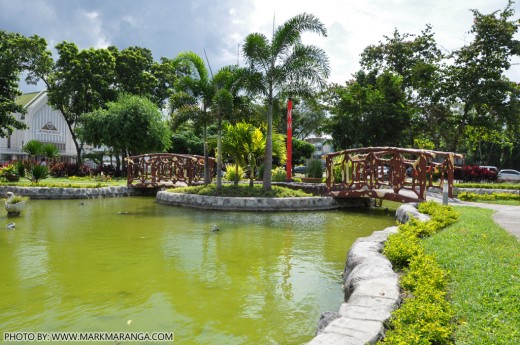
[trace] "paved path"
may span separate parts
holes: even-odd
[[[454,205],[480,207],[494,210],[493,221],[515,236],[520,240],[520,206],[514,206],[469,202],[459,200],[450,198],[448,203]],[[442,202],[442,194],[427,192],[427,200],[433,200],[438,202]]]

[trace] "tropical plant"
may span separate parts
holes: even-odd
[[[238,185],[238,183],[242,178],[244,175],[244,171],[242,167],[238,165],[234,164],[227,164],[226,167],[226,180],[232,182],[234,182],[234,185]]]
[[[324,170],[322,161],[319,159],[313,159],[309,161],[307,172],[307,176],[311,178],[322,178],[323,176],[323,172]]]
[[[181,53],[175,58],[174,62],[182,72],[175,85],[175,92],[170,96],[169,103],[172,119],[172,126],[174,130],[186,121],[192,121],[195,126],[203,129],[203,136],[204,174],[204,184],[210,183],[209,169],[207,129],[212,120],[209,110],[211,101],[213,94],[213,90],[210,85],[210,79],[208,70],[202,58],[196,54],[190,51]]]
[[[272,180],[276,182],[283,182],[286,180],[287,176],[286,170],[282,168],[284,167],[276,167],[276,168],[272,170]]]
[[[8,181],[17,181],[19,178],[19,174],[17,168],[12,164],[7,164],[7,165],[1,168],[0,171],[0,176]]]
[[[22,147],[22,151],[28,154],[33,158],[42,153],[44,144],[41,142],[37,140],[30,140]]]
[[[271,41],[264,35],[260,33],[254,33],[247,36],[243,48],[243,54],[249,67],[252,71],[251,83],[257,86],[261,93],[265,97],[268,108],[267,113],[267,129],[266,146],[264,162],[265,168],[263,178],[263,188],[267,190],[271,189],[271,177],[273,150],[273,106],[275,99],[281,97],[282,92],[289,96],[307,95],[312,92],[314,86],[323,87],[330,71],[328,58],[323,50],[313,45],[304,45],[301,40],[302,32],[312,32],[326,36],[326,30],[323,24],[314,16],[310,14],[302,13],[290,19],[274,30]]]
[[[32,168],[27,171],[27,179],[29,179],[32,183],[36,184],[40,181],[49,177],[49,169],[47,166],[41,165],[33,165]]]
[[[59,151],[57,147],[53,144],[49,143],[42,145],[41,153],[47,158],[50,159],[59,156]]]

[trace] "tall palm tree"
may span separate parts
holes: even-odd
[[[218,132],[217,141],[217,190],[221,190],[221,184],[222,178],[221,174],[222,162],[222,126],[224,120],[232,120],[233,116],[238,117],[241,109],[243,110],[244,106],[248,104],[249,100],[245,94],[241,94],[241,91],[245,91],[246,87],[246,81],[248,77],[248,70],[234,66],[224,66],[213,77],[211,83],[214,90],[214,95],[212,99],[212,109],[216,119]]]
[[[209,74],[203,59],[193,52],[189,51],[180,53],[174,60],[182,74],[178,79],[175,86],[176,91],[170,98],[170,107],[171,111],[174,116],[174,126],[178,125],[188,120],[194,121],[196,125],[200,125],[203,129],[204,165],[204,183],[208,185],[211,181],[209,170],[207,128],[212,120],[209,110],[213,94],[213,89],[211,86]]]
[[[313,32],[326,37],[326,29],[319,19],[310,14],[302,13],[290,19],[274,30],[271,41],[264,35],[260,33],[254,33],[247,36],[243,48],[243,54],[249,67],[256,72],[254,81],[261,85],[261,92],[266,99],[268,107],[267,118],[267,137],[265,155],[263,182],[263,189],[271,190],[271,175],[273,147],[272,148],[273,128],[272,120],[273,114],[273,104],[275,99],[284,93],[290,96],[311,94],[315,87],[323,88],[330,71],[328,58],[323,50],[313,45],[304,45],[300,39],[303,32]]]

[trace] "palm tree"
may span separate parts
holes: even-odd
[[[204,165],[204,183],[209,184],[211,180],[209,169],[207,129],[212,120],[209,110],[213,92],[210,82],[209,74],[203,59],[196,54],[188,51],[180,53],[174,60],[174,64],[176,64],[183,75],[177,80],[175,87],[176,92],[170,97],[170,107],[171,111],[174,116],[173,122],[175,127],[188,120],[194,121],[196,125],[200,125],[203,129]]]
[[[238,184],[238,166],[243,166],[249,163],[250,169],[250,182],[249,186],[253,188],[253,184],[257,162],[261,157],[265,151],[266,143],[266,137],[260,129],[248,123],[241,122],[234,125],[228,124],[225,129],[222,151],[232,157],[235,163],[236,174],[235,175],[235,184]],[[286,149],[284,143],[284,137],[280,134],[274,133],[273,138],[273,154],[278,157],[282,163],[286,160]]]
[[[221,190],[222,144],[222,126],[224,120],[232,120],[234,114],[237,115],[249,102],[248,96],[240,94],[246,87],[246,82],[248,75],[248,70],[234,66],[224,66],[216,73],[212,79],[212,85],[215,92],[212,101],[212,109],[217,121],[217,128],[218,132],[217,141],[217,190]]]
[[[273,148],[272,144],[273,134],[272,121],[274,100],[283,93],[291,96],[311,94],[315,86],[321,88],[325,86],[326,79],[329,75],[330,71],[328,58],[323,50],[313,45],[304,45],[301,41],[301,35],[305,32],[312,32],[326,36],[326,30],[323,24],[317,18],[310,14],[302,13],[290,19],[273,31],[272,38],[270,42],[266,36],[260,33],[254,33],[247,36],[243,48],[243,54],[250,68],[256,72],[254,81],[260,84],[262,93],[266,99],[268,107],[267,118],[267,137],[265,155],[265,168],[263,178],[263,189],[271,190],[271,175]]]

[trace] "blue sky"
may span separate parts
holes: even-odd
[[[181,51],[191,50],[203,57],[205,49],[213,69],[238,62],[237,52],[244,37],[251,32],[261,32],[269,36],[272,31],[273,19],[276,25],[299,13],[306,12],[314,14],[324,23],[328,31],[327,38],[309,34],[304,37],[304,42],[317,45],[326,50],[331,62],[331,81],[344,84],[359,67],[359,55],[366,46],[377,43],[396,29],[401,33],[419,34],[426,24],[432,24],[438,46],[447,51],[459,48],[473,39],[469,33],[473,17],[469,9],[476,9],[485,14],[505,8],[507,0],[321,0],[284,1],[280,0],[105,0],[0,0],[0,29],[28,35],[36,34],[45,38],[51,47],[64,40],[75,42],[81,48],[116,46],[121,49],[131,46],[140,46],[150,49],[157,60],[161,57],[173,58]],[[515,65],[508,73],[509,78],[520,82],[520,67]],[[514,4],[516,18],[520,17],[520,4]]]

